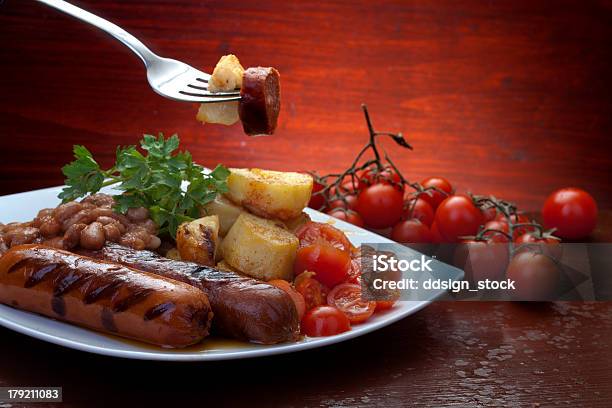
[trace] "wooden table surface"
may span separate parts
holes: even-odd
[[[612,208],[610,136],[612,128],[612,3],[608,1],[387,1],[266,2],[242,1],[86,0],[74,2],[118,23],[161,54],[210,70],[221,54],[234,52],[246,66],[273,65],[282,75],[283,108],[278,133],[271,138],[246,138],[239,127],[202,126],[194,120],[197,106],[168,101],[154,94],[146,84],[143,67],[129,51],[99,32],[32,1],[7,0],[0,3],[0,195],[61,184],[60,167],[70,160],[72,144],[85,144],[108,166],[118,144],[135,144],[143,132],[179,133],[183,144],[204,165],[258,166],[263,168],[341,170],[367,140],[359,104],[367,102],[377,129],[404,132],[416,151],[408,153],[388,145],[391,155],[412,181],[434,174],[448,177],[459,190],[493,194],[516,202],[525,210],[538,210],[549,191],[572,184],[590,190],[603,210]],[[187,400],[195,405],[302,406],[396,405],[607,406],[612,405],[612,308],[610,303],[535,304],[439,302],[385,329],[339,345],[292,355],[253,360],[199,364],[172,364],[128,361],[85,354],[41,342],[1,329],[0,385],[63,385],[66,405],[107,405],[107,401],[140,405],[142,401],[161,404]],[[611,241],[612,222],[600,222],[597,240]]]

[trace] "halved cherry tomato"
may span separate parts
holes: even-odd
[[[346,282],[358,284],[360,284],[361,280],[361,273],[362,271],[361,266],[361,262],[359,257],[356,257],[351,259],[351,264],[346,280]]]
[[[337,248],[347,252],[351,251],[353,247],[344,233],[340,230],[327,223],[307,222],[295,232],[300,241],[300,247],[303,247],[319,243],[327,243]]]
[[[315,272],[314,278],[325,285],[331,287],[345,280],[349,272],[351,260],[350,256],[347,252],[334,247],[328,244],[315,244],[298,249],[294,266],[294,272],[296,276],[306,271],[310,271]]]
[[[335,307],[327,306],[318,306],[308,311],[302,320],[301,325],[301,330],[303,334],[312,337],[318,337],[335,335],[350,330],[350,322],[346,315]]]
[[[314,274],[313,272],[307,271],[297,276],[294,281],[295,290],[303,296],[305,303],[305,309],[309,310],[317,306],[324,305],[326,302],[327,295],[329,291],[327,288],[318,281],[313,278]]]
[[[361,227],[365,226],[363,220],[357,212],[349,210],[345,211],[341,209],[332,209],[326,213],[336,218],[350,223],[357,226]]]
[[[398,222],[402,215],[403,209],[403,192],[396,186],[388,184],[378,183],[361,190],[358,197],[356,209],[363,219],[366,225],[373,228],[386,228],[391,226]]]
[[[292,299],[296,307],[297,312],[300,320],[301,320],[305,312],[306,307],[305,302],[303,295],[295,290],[288,281],[280,279],[277,279],[266,282],[286,292]]]
[[[448,197],[453,194],[453,188],[449,181],[442,177],[430,177],[423,180],[421,183],[421,185],[426,188],[433,187],[441,191],[434,190],[430,190],[426,193],[421,194],[420,198],[428,202],[432,207],[435,211],[442,201],[443,201]]]
[[[373,314],[376,307],[376,302],[363,300],[361,293],[361,288],[358,284],[344,283],[338,285],[331,290],[327,297],[327,301],[328,305],[334,306],[344,313],[348,318],[351,323],[360,323],[365,321]]]
[[[376,301],[376,305],[375,312],[387,310],[392,308],[397,301],[395,300],[391,300],[387,301]]]

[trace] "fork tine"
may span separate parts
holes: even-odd
[[[234,96],[220,96],[214,97],[215,94],[206,93],[195,93],[183,91],[179,91],[180,94],[185,96],[184,100],[188,100],[192,102],[205,103],[218,103],[236,101],[238,101],[242,98],[238,95]]]
[[[190,84],[188,84],[187,87],[199,90],[206,91],[200,93],[209,96],[237,96],[241,93],[239,91],[219,92],[217,92],[213,93],[209,92],[207,87],[198,86]]]

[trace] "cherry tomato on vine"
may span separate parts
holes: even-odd
[[[344,283],[338,285],[331,290],[327,297],[327,304],[336,307],[346,315],[351,323],[360,323],[365,321],[373,314],[376,307],[376,302],[370,301],[362,300],[361,295],[361,289],[360,285],[349,283]]]
[[[391,239],[399,243],[428,243],[432,242],[432,235],[429,228],[419,220],[415,219],[411,219],[409,220],[401,221],[392,228]]]
[[[407,203],[405,203],[405,209],[402,218],[405,219],[417,219],[429,227],[433,223],[434,215],[434,211],[430,204],[426,201],[421,198],[416,198],[418,199],[413,199]]]
[[[314,194],[324,189],[324,186],[316,181],[313,180],[313,185],[312,194],[309,202],[308,207],[318,210],[322,209],[325,204],[325,197],[321,194]],[[303,173],[311,175],[310,173],[304,172]]]
[[[508,266],[506,273],[507,277],[515,282],[515,289],[511,295],[518,300],[523,300],[538,301],[549,300],[556,290],[560,279],[560,270],[552,259],[544,254],[528,251],[526,252],[520,252],[513,257]]]
[[[497,230],[493,231],[486,232],[482,235],[488,240],[492,242],[502,243],[509,242],[509,237],[503,233],[509,234],[509,225],[504,221],[500,221],[494,220],[486,222],[483,226],[484,230]],[[496,231],[502,231],[500,232]]]
[[[352,245],[344,233],[340,230],[327,223],[307,222],[296,231],[296,235],[300,241],[300,247],[305,247],[314,244],[326,243],[344,251],[349,252],[353,249]]]
[[[439,205],[435,215],[435,223],[442,237],[452,242],[457,242],[462,236],[471,236],[476,235],[479,227],[482,223],[483,217],[481,210],[475,206],[471,198],[463,195],[455,195],[447,198]]]
[[[323,305],[326,303],[327,293],[329,292],[328,288],[323,285],[318,281],[313,278],[314,274],[313,272],[305,272],[295,277],[294,284],[295,290],[302,295],[305,302],[305,309],[309,310],[317,306]]]
[[[487,279],[494,280],[499,280],[503,278],[508,264],[509,254],[509,245],[504,243],[492,242],[470,240],[466,240],[457,246],[455,251],[454,262],[457,267],[464,269],[466,278],[469,282],[474,283]]]
[[[318,306],[308,311],[302,320],[301,325],[302,334],[312,337],[318,337],[335,335],[350,330],[350,322],[346,315],[341,311],[334,307],[328,306]]]
[[[334,195],[338,190],[342,195],[349,194],[357,194],[359,190],[359,181],[358,176],[356,176],[354,181],[349,177],[344,181],[340,184],[339,188],[333,187],[330,188],[330,195]]]
[[[345,211],[341,209],[332,209],[327,212],[327,214],[338,219],[348,222],[354,225],[359,227],[363,227],[364,223],[362,217],[357,212],[349,210]]]
[[[296,258],[294,265],[294,274],[298,275],[306,271],[310,271],[315,272],[314,278],[328,287],[332,287],[346,279],[350,268],[351,258],[347,252],[334,247],[328,244],[314,244],[309,246],[303,247],[297,251]]]
[[[497,209],[494,207],[487,207],[489,208],[482,209],[484,222],[492,221],[496,219],[498,212],[497,214]]]
[[[302,294],[295,290],[288,281],[280,279],[277,279],[266,282],[286,292],[290,296],[294,303],[300,320],[301,320],[305,312],[306,307],[305,300]]]
[[[520,213],[516,214],[511,214],[509,218],[513,224],[526,224],[530,222],[529,218],[523,214]],[[527,226],[518,227],[514,228],[513,237],[515,238],[518,236],[534,230],[534,227]],[[508,224],[508,218],[502,213],[498,213],[494,221],[499,221]]]
[[[529,233],[526,233],[517,237],[514,241],[517,246],[518,252],[525,250],[526,251],[540,250],[544,253],[558,260],[561,258],[563,252],[563,248],[560,244],[560,240],[550,237],[537,236],[533,231]]]
[[[365,170],[359,174],[359,180],[360,182],[359,187],[362,188],[379,183],[389,183],[399,185],[401,181],[400,177],[394,169],[388,166],[386,166],[383,170],[379,172],[376,168],[372,167]]]
[[[355,195],[345,195],[344,200],[340,199],[332,200],[334,201],[329,202],[328,207],[331,209],[342,208],[351,209],[355,209],[357,202],[357,196]]]
[[[448,180],[442,177],[430,177],[423,180],[421,184],[424,188],[435,187],[443,192],[431,190],[427,193],[420,194],[422,195],[419,197],[426,201],[431,205],[434,210],[440,205],[440,203],[453,194],[453,190],[452,186]]]
[[[441,234],[438,229],[436,222],[434,221],[431,226],[430,230],[431,234],[431,242],[437,244],[438,244],[446,242],[446,240]]]
[[[366,225],[372,228],[386,228],[391,226],[398,222],[402,215],[403,209],[403,192],[394,185],[378,183],[363,189],[359,194],[356,208],[357,212],[361,215]]]
[[[542,212],[544,225],[547,229],[556,228],[555,235],[563,238],[572,239],[579,239],[587,236],[596,228],[598,211],[596,202],[591,195],[582,189],[574,188],[563,188],[552,193],[545,201]]]

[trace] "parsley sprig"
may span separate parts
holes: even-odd
[[[194,163],[191,154],[186,151],[175,152],[179,146],[179,139],[176,134],[167,139],[160,132],[159,137],[145,134],[139,145],[145,153],[141,153],[135,146],[117,147],[115,165],[107,170],[103,170],[86,147],[76,144],[73,149],[75,160],[61,169],[66,178],[66,186],[58,196],[65,202],[98,192],[101,188],[112,185],[124,193],[114,196],[116,204],[114,210],[120,213],[126,213],[129,208],[144,207],[149,209],[152,218],[160,228],[160,234],[166,232],[175,237],[177,228],[182,222],[189,221],[199,217],[199,207],[212,201],[218,193],[227,193],[227,179],[229,171],[219,164],[212,172],[206,173],[203,167]]]

